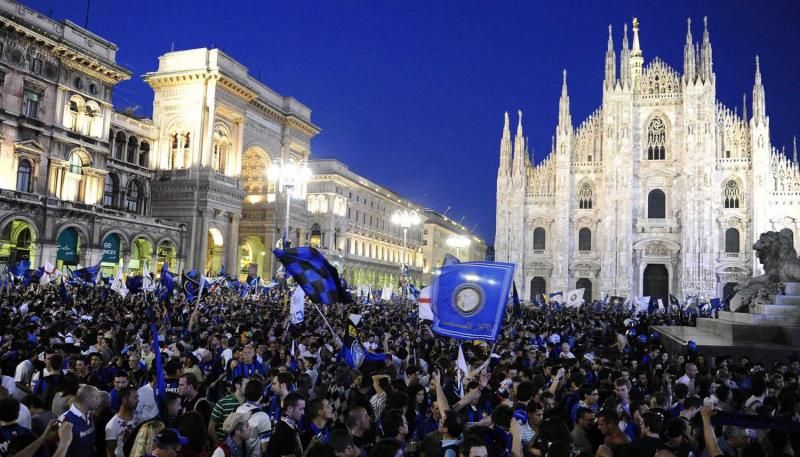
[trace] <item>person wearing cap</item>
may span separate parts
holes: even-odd
[[[247,455],[250,457],[259,457],[266,454],[267,447],[272,434],[272,423],[268,413],[266,413],[259,402],[262,397],[264,389],[264,384],[259,378],[255,378],[248,381],[244,390],[244,395],[245,403],[239,406],[235,412],[250,414],[249,424],[251,429],[250,437],[246,442]]]
[[[211,457],[244,457],[246,453],[245,443],[250,437],[251,430],[249,425],[250,413],[238,413],[234,412],[227,417],[223,424],[223,430],[226,435],[225,439],[218,444]]]
[[[180,451],[182,446],[188,445],[189,441],[188,439],[180,434],[178,430],[172,428],[165,429],[156,436],[155,445],[154,449],[143,457],[176,457]]]

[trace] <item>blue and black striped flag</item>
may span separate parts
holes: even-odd
[[[337,271],[318,250],[310,247],[298,247],[286,249],[274,249],[274,254],[284,266],[286,270],[314,303],[321,304],[346,303],[353,303],[352,297],[342,285]]]

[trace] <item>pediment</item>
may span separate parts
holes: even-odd
[[[25,152],[32,153],[39,155],[46,154],[46,149],[37,141],[33,139],[29,139],[25,140],[21,140],[14,143],[15,150],[21,150]]]

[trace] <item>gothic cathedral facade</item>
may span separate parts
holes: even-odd
[[[795,249],[800,248],[800,172],[795,144],[792,160],[772,146],[759,63],[756,56],[750,115],[726,107],[716,99],[716,82],[707,22],[700,42],[693,41],[690,19],[685,43],[682,75],[657,57],[646,65],[640,44],[638,21],[634,18],[632,44],[629,48],[626,24],[617,73],[617,57],[609,27],[602,105],[577,127],[573,127],[565,70],[559,107],[559,119],[550,153],[539,164],[533,164],[522,130],[521,114],[513,142],[506,113],[500,148],[500,164],[497,177],[495,259],[516,263],[515,281],[524,297],[532,299],[538,293],[584,288],[586,301],[607,296],[668,298],[670,294],[682,299],[693,294],[705,298],[728,296],[737,282],[759,273],[760,266],[750,247],[762,232],[787,228],[793,231]]]

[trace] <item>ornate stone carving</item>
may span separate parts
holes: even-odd
[[[670,252],[669,251],[668,247],[663,244],[659,242],[654,242],[647,245],[645,251],[645,255],[652,256],[668,256]]]
[[[737,292],[730,304],[732,310],[745,313],[750,305],[769,303],[775,303],[775,297],[779,292],[783,283],[800,281],[800,261],[792,244],[792,232],[786,228],[779,232],[769,231],[762,234],[753,246],[765,271],[763,275],[754,277],[737,286]]]

